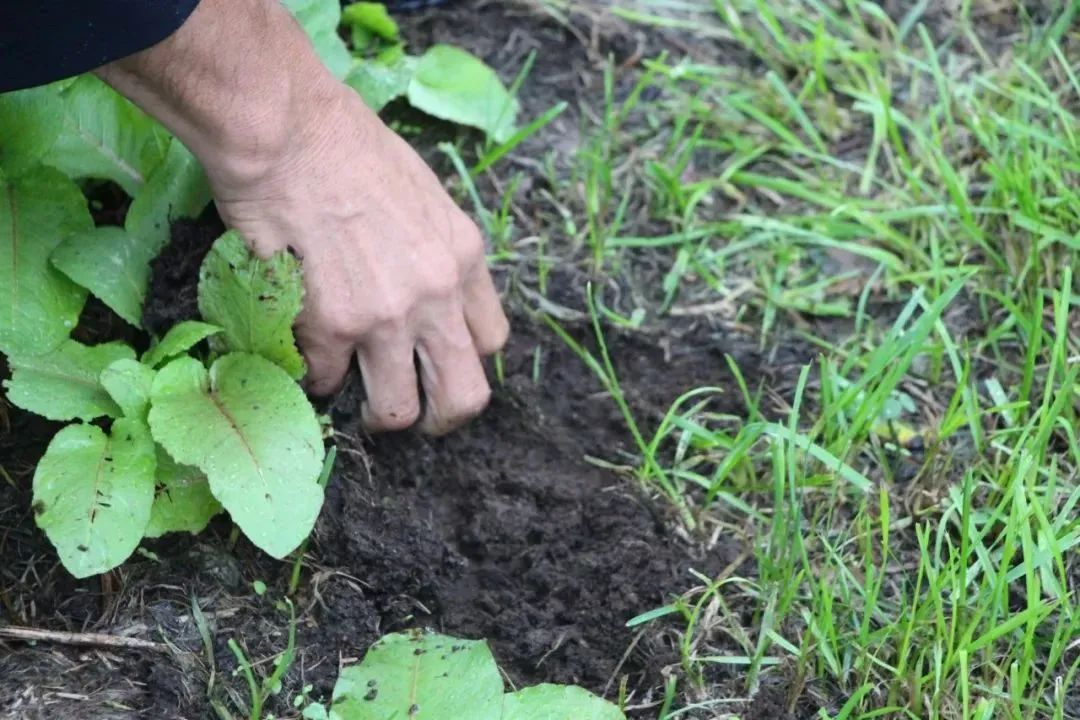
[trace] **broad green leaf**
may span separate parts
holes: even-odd
[[[387,635],[371,647],[360,664],[343,670],[334,689],[330,716],[332,720],[447,720],[453,718],[476,720],[500,720],[503,697],[503,682],[487,644],[482,641],[466,641],[435,634],[412,633]]]
[[[399,27],[387,10],[383,3],[373,2],[355,2],[343,8],[341,18],[343,23],[355,30],[359,29],[391,42],[397,41],[399,37]]]
[[[212,196],[202,166],[178,139],[172,139],[164,160],[150,175],[144,186],[136,195],[125,217],[125,229],[151,250],[151,257],[156,256],[169,240],[171,223],[177,219],[197,217],[206,207]]]
[[[155,451],[145,424],[135,420],[123,419],[115,422],[110,436],[94,425],[71,425],[55,436],[37,467],[33,481],[33,506],[37,523],[57,549],[62,563],[75,576],[81,578],[104,572],[121,564],[136,548],[148,523],[154,494]]]
[[[540,685],[505,695],[501,720],[625,720],[623,713],[614,705],[578,687],[551,685]]]
[[[61,129],[60,118],[64,112],[58,89],[55,85],[41,87],[0,94],[0,166],[8,177],[14,177],[31,168],[35,167],[56,141]]]
[[[229,351],[242,351],[261,355],[282,367],[295,379],[302,378],[306,370],[304,362],[295,344],[292,326],[301,309],[303,296],[302,276],[299,262],[287,252],[278,253],[268,260],[261,260],[251,253],[236,232],[228,232],[217,240],[201,266],[198,294],[199,308],[203,319],[223,327],[223,335],[213,339]]]
[[[75,326],[87,293],[49,263],[49,255],[67,235],[90,230],[94,226],[84,197],[75,184],[54,170],[42,168],[7,183],[0,179],[0,353],[28,356],[49,352],[65,340]]]
[[[153,380],[156,374],[153,368],[130,358],[125,358],[112,363],[101,372],[99,382],[126,417],[139,419],[145,422],[148,411]]]
[[[334,76],[341,79],[348,73],[352,59],[347,47],[337,33],[341,18],[341,8],[339,0],[282,0],[283,4],[290,10],[308,35],[318,55]]]
[[[71,280],[88,290],[128,323],[141,328],[141,316],[150,276],[150,262],[158,250],[120,227],[99,227],[70,236],[57,247],[52,256],[52,263]]]
[[[163,160],[168,147],[169,135],[160,125],[93,75],[82,75],[61,93],[63,107],[60,132],[43,159],[45,163],[57,168],[72,178],[95,178],[113,180],[130,195],[134,196],[150,174]]]
[[[67,340],[53,352],[38,356],[10,356],[8,361],[12,371],[12,378],[4,382],[9,401],[21,408],[55,421],[67,421],[77,419],[88,421],[102,416],[119,417],[123,413],[99,381],[102,371],[113,363],[123,359],[134,359],[135,352],[125,344],[116,342],[93,346],[85,346],[73,340]]]
[[[310,533],[322,503],[323,491],[318,482],[324,453],[321,429],[315,413],[300,387],[282,369],[260,356],[235,352],[218,359],[208,372],[199,361],[185,357],[174,361],[159,371],[153,386],[149,419],[154,437],[178,463],[197,467],[208,476],[211,491],[253,543],[278,559],[293,551]]]
[[[178,464],[159,445],[157,453],[156,490],[149,521],[145,533],[146,537],[155,538],[171,532],[186,532],[197,534],[202,531],[213,517],[223,510],[212,494],[206,476],[197,468]]]
[[[513,133],[519,106],[518,101],[511,96],[495,72],[486,64],[468,52],[449,45],[435,45],[422,55],[408,89],[408,99],[414,107],[441,119],[481,129],[498,142],[505,142]]]
[[[200,342],[223,331],[219,326],[197,321],[183,321],[169,329],[165,336],[145,353],[142,359],[143,364],[153,367],[157,367],[164,362],[186,352]]]
[[[346,83],[355,89],[371,109],[377,112],[381,110],[392,101],[406,94],[415,71],[417,59],[400,52],[395,52],[370,60],[359,60],[346,78]]]

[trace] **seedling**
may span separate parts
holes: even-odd
[[[297,383],[305,368],[293,341],[291,326],[301,306],[302,284],[299,263],[285,252],[263,262],[252,255],[238,235],[230,232],[218,239],[203,263],[199,284],[199,305],[206,322],[185,322],[176,326],[138,360],[132,348],[119,342],[87,347],[71,339],[49,354],[27,358],[11,356],[12,378],[5,383],[11,403],[54,420],[78,421],[58,432],[39,464],[33,482],[35,516],[68,570],[79,578],[104,572],[126,561],[142,539],[177,531],[200,532],[218,512],[227,511],[243,533],[256,545],[279,559],[296,549],[310,533],[322,503],[323,431],[316,413]],[[198,353],[204,339],[210,351]]]

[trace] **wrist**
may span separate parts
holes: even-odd
[[[170,129],[201,160],[215,184],[244,186],[273,172],[278,161],[308,128],[303,127],[313,108],[333,103],[340,87],[316,55],[305,33],[278,0],[203,0],[186,22],[172,37],[147,50],[99,69],[100,77]]]

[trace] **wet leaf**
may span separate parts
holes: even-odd
[[[228,232],[216,241],[201,267],[198,297],[200,312],[204,319],[223,328],[223,334],[215,339],[225,350],[248,352],[263,356],[284,368],[294,380],[302,377],[307,369],[295,343],[292,326],[301,309],[303,296],[302,276],[299,261],[283,251],[266,260],[254,257],[236,232]]]
[[[222,511],[222,506],[212,495],[207,478],[199,469],[177,463],[158,445],[157,453],[156,490],[149,520],[145,533],[146,537],[155,538],[171,532],[186,532],[197,534],[205,528],[213,517]]]
[[[83,420],[87,421],[104,416],[119,417],[123,413],[100,382],[102,371],[118,360],[134,359],[135,352],[125,344],[116,342],[93,346],[86,346],[72,340],[66,340],[59,348],[45,355],[28,357],[11,356],[8,361],[12,371],[12,378],[4,383],[9,401],[21,408],[55,421]]]
[[[125,358],[112,363],[101,372],[99,379],[101,385],[112,399],[120,408],[125,416],[145,421],[149,408],[150,394],[154,378],[156,374],[153,369],[133,359]]]
[[[222,331],[221,327],[207,323],[196,321],[184,321],[172,327],[161,340],[144,354],[142,362],[148,366],[155,367],[170,359],[187,352],[198,343]]]
[[[388,720],[395,717],[404,720],[446,720],[450,718],[468,718],[472,720],[499,720],[503,695],[502,679],[487,644],[482,641],[466,641],[435,634],[406,633],[388,635],[369,649],[362,663],[343,670],[334,690],[330,716],[332,720]]]
[[[519,107],[518,101],[511,96],[494,70],[470,53],[452,46],[436,44],[421,56],[408,89],[409,101],[414,107],[441,119],[481,129],[499,143],[505,141],[513,134]]]
[[[144,424],[136,420],[124,419],[114,422],[111,435],[92,425],[75,425],[64,428],[53,439],[38,466],[33,481],[34,505],[37,523],[57,549],[61,562],[75,576],[81,578],[104,572],[123,563],[137,547],[149,519],[154,493],[155,456],[153,443]]]
[[[49,118],[49,122],[58,122],[60,126],[56,139],[42,158],[43,162],[60,170],[72,178],[94,178],[110,180],[117,183],[130,195],[135,196],[152,172],[164,159],[171,138],[163,127],[93,75],[82,75],[60,93],[62,111],[59,116]]]
[[[140,328],[142,309],[150,277],[149,264],[157,250],[119,227],[99,227],[92,230],[70,236],[52,254],[52,263],[71,280],[88,290],[131,325]]]
[[[345,81],[358,92],[370,108],[377,112],[394,100],[405,95],[415,72],[417,59],[399,52],[393,52],[389,56],[368,60],[359,60]]]
[[[0,167],[8,177],[14,177],[37,166],[43,156],[51,149],[61,130],[59,119],[64,113],[59,89],[55,84],[41,87],[0,94],[0,138],[18,138],[17,142],[0,142]]]
[[[177,219],[197,217],[206,207],[211,198],[209,185],[202,167],[186,147],[176,138],[170,142],[165,159],[149,176],[144,186],[135,196],[125,218],[125,229],[147,248],[151,259],[168,243],[171,223]]]
[[[93,227],[93,221],[87,209],[85,199],[76,185],[56,171],[42,168],[7,183],[0,177],[0,353],[28,356],[50,352],[67,338],[77,321],[86,297],[86,292],[50,264],[49,256],[61,241],[70,234],[90,231]]]
[[[293,551],[310,533],[322,503],[323,491],[318,481],[325,452],[317,416],[300,387],[279,367],[257,355],[234,353],[218,359],[208,372],[199,361],[184,356],[160,369],[153,385],[149,421],[154,437],[177,462],[199,468],[208,476],[211,491],[253,543],[278,559]]]
[[[352,63],[352,59],[347,47],[338,35],[338,28],[341,18],[341,6],[339,0],[282,0],[283,4],[291,11],[310,38],[317,53],[334,76],[341,79],[347,74]]]

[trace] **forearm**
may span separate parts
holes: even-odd
[[[278,0],[203,0],[183,26],[168,38],[151,48],[98,69],[99,76],[169,128],[208,166],[209,171],[229,175],[227,181],[244,182],[271,170],[265,165],[280,154],[285,144],[295,140],[295,114],[309,112],[312,106],[333,95],[330,86],[335,82],[314,53],[306,35]]]

